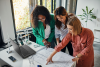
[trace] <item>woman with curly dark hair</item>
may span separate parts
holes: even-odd
[[[51,48],[54,48],[55,47],[54,43],[55,35],[54,37],[55,33],[54,35],[55,28],[55,24],[54,15],[50,14],[48,10],[48,9],[43,6],[36,6],[33,11],[31,15],[31,22],[33,29],[33,34],[36,38],[36,43],[43,46],[46,45],[51,46]]]

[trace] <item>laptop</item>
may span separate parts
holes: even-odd
[[[35,54],[37,52],[28,46],[26,45],[19,46],[10,38],[11,43],[15,51],[24,59],[30,56]]]

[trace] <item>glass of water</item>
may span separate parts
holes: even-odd
[[[34,65],[34,58],[35,57],[32,56],[28,57],[28,58],[30,65],[30,67],[33,67]]]

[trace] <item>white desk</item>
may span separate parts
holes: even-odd
[[[12,48],[14,47],[10,47],[10,48],[12,51],[13,52],[9,54],[5,51],[8,51],[8,48],[4,50],[3,49],[0,53],[0,58],[9,64],[14,67],[22,67],[23,61],[24,59]],[[43,46],[35,48],[32,46],[37,44],[33,42],[31,43],[33,44],[28,46],[30,47],[36,51],[36,52],[46,47]],[[12,56],[16,58],[18,60],[15,62],[11,62],[13,61],[9,60],[9,58],[7,57]]]
[[[29,67],[26,65],[29,65],[29,61],[26,57],[26,59],[22,59],[20,55],[17,53],[15,52],[17,51],[14,51],[13,47],[11,47],[12,53],[8,54],[6,51],[9,49],[6,49],[0,52],[0,58],[9,64],[13,67]],[[33,42],[31,43],[33,44],[28,46],[30,47],[36,51],[37,52],[41,52],[43,50],[41,49],[45,49],[45,47],[43,46],[35,48],[32,46],[35,44],[37,44]],[[12,56],[16,58],[18,60],[15,62],[13,62],[7,57]],[[34,61],[35,66],[33,67],[37,67],[37,65],[41,65],[40,64]],[[48,66],[42,65],[41,63],[42,67],[50,67],[50,65]],[[75,62],[71,63],[71,65],[75,64],[73,63]],[[73,58],[70,56],[69,56],[69,57]],[[27,64],[25,64],[26,61]],[[59,51],[58,54],[60,53]],[[44,54],[46,53],[41,53]],[[39,51],[40,49],[41,51]],[[65,53],[64,52],[64,54],[65,54]],[[67,55],[67,54],[66,53],[66,55]],[[35,55],[34,54],[34,56],[35,56]],[[59,61],[59,60],[58,59],[58,61]]]

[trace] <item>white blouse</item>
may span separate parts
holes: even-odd
[[[49,36],[51,32],[50,26],[47,24],[46,25],[45,34],[45,38],[46,40]]]

